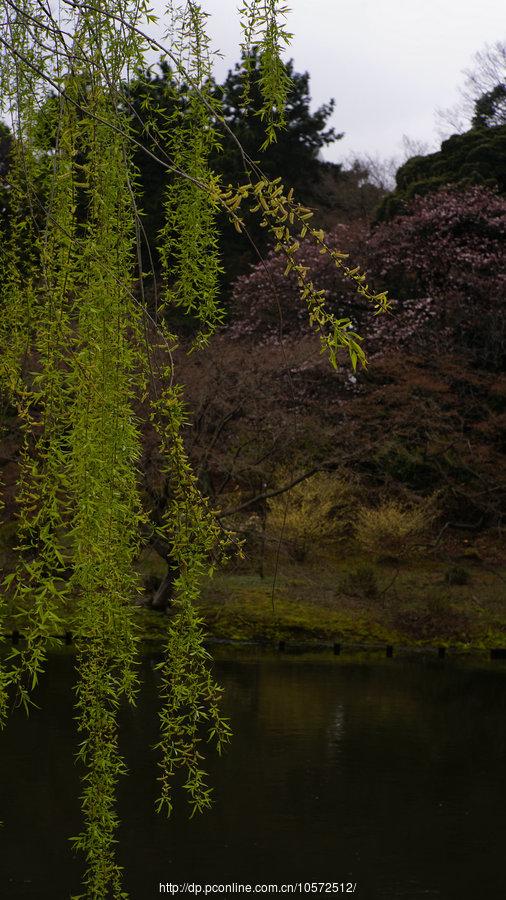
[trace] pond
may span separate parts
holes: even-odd
[[[215,670],[226,690],[225,705],[235,731],[233,742],[222,759],[212,756],[207,766],[216,797],[212,810],[189,821],[185,805],[179,801],[170,822],[155,814],[156,754],[148,748],[156,742],[156,676],[148,659],[145,664],[145,682],[138,708],[122,715],[122,746],[131,774],[120,786],[120,855],[132,900],[161,896],[160,884],[175,883],[354,883],[359,898],[429,898],[483,900],[504,896],[504,807],[506,800],[506,669],[502,663],[466,665],[450,660],[384,660],[262,654],[222,653]],[[0,736],[1,804],[0,854],[1,896],[7,900],[63,900],[80,891],[81,863],[72,851],[67,838],[80,830],[79,774],[73,762],[77,744],[72,717],[72,658],[56,655],[38,694],[41,710],[33,710],[29,720],[18,710]]]

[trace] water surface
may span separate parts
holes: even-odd
[[[125,884],[133,900],[159,896],[159,882],[357,882],[356,897],[378,900],[437,898],[444,900],[490,900],[504,896],[506,768],[506,670],[500,662],[473,668],[450,661],[350,660],[329,657],[231,656],[216,663],[217,675],[226,689],[225,704],[236,734],[226,756],[209,760],[208,768],[216,799],[212,810],[189,821],[184,803],[177,802],[173,819],[167,822],[152,811],[156,794],[156,754],[147,748],[156,742],[156,676],[148,661],[145,667],[145,684],[137,710],[123,713],[122,746],[131,774],[121,783],[121,860],[126,869]],[[67,839],[80,831],[79,773],[73,760],[77,745],[72,716],[72,659],[68,655],[54,658],[37,697],[42,709],[33,711],[29,720],[18,710],[0,738],[0,820],[0,895],[7,900],[62,900],[80,892],[81,862],[73,855]]]

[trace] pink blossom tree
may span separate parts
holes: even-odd
[[[361,225],[337,226],[329,238],[336,246],[346,250],[375,276],[375,288],[388,289],[395,302],[392,316],[371,317],[368,309],[345,284],[327,256],[321,256],[307,241],[300,244],[299,259],[312,270],[315,286],[326,291],[328,299],[343,316],[350,316],[368,342],[369,355],[394,347],[420,349],[429,346],[434,351],[465,352],[476,363],[486,368],[503,370],[506,360],[506,271],[505,267],[506,199],[488,188],[476,186],[463,189],[446,188],[415,199],[404,214],[387,223],[368,229]],[[271,252],[266,260],[236,281],[233,292],[232,334],[269,340],[280,334],[293,336],[309,331],[305,314],[298,303],[295,279],[282,277],[285,265],[282,257]]]

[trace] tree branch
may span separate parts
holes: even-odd
[[[283,486],[274,490],[263,492],[248,500],[238,506],[230,508],[216,514],[217,521],[234,514],[262,500],[266,500],[284,493],[303,481],[311,477],[315,474],[323,470],[324,466],[317,466]]]

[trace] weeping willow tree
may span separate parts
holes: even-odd
[[[1,609],[14,609],[23,643],[14,648],[0,669],[0,715],[3,722],[13,703],[28,707],[50,651],[71,617],[76,638],[76,718],[83,775],[83,831],[73,840],[87,861],[83,898],[125,897],[115,851],[117,825],[116,784],[126,769],[118,747],[118,711],[122,703],[134,704],[139,685],[140,646],[134,600],[141,590],[134,567],[150,517],[142,502],[140,463],[143,427],[139,411],[143,408],[156,431],[171,492],[160,533],[171,546],[175,598],[160,669],[159,810],[171,813],[173,774],[181,767],[192,812],[203,810],[211,801],[202,765],[204,741],[212,741],[220,750],[229,737],[229,725],[220,712],[220,688],[213,678],[196,604],[202,579],[231,549],[198,486],[186,455],[181,431],[187,417],[171,356],[176,340],[170,329],[171,309],[178,307],[201,323],[190,351],[204,347],[223,319],[218,294],[217,214],[224,209],[239,233],[245,231],[241,210],[255,210],[297,279],[309,317],[334,367],[340,350],[347,350],[353,366],[366,363],[363,349],[349,319],[339,318],[296,257],[300,239],[309,235],[379,313],[389,305],[385,295],[372,293],[362,272],[326,243],[324,234],[311,225],[311,211],[300,206],[278,178],[271,182],[243,152],[247,180],[241,185],[224,185],[209,168],[209,151],[234,138],[211,91],[211,55],[204,8],[193,1],[169,7],[158,26],[159,40],[149,35],[155,18],[145,0],[60,1],[57,7],[34,0],[3,0],[0,29],[2,105],[13,134],[9,179],[9,214],[1,238],[0,372],[2,391],[18,413],[22,434],[17,500],[19,540],[17,569],[2,581]],[[155,313],[145,302],[144,285],[149,272],[149,249],[143,240],[142,207],[132,155],[139,147],[133,133],[128,84],[146,68],[146,54],[155,50],[174,70],[179,101],[174,114],[164,122],[145,103],[143,148],[166,170],[165,223],[158,237],[166,290]],[[290,37],[285,28],[286,9],[276,0],[247,0],[240,9],[246,58],[253,47],[261,54],[260,86],[264,100],[265,146],[277,138],[289,87],[280,56]],[[249,72],[246,61],[243,89],[247,97]]]

